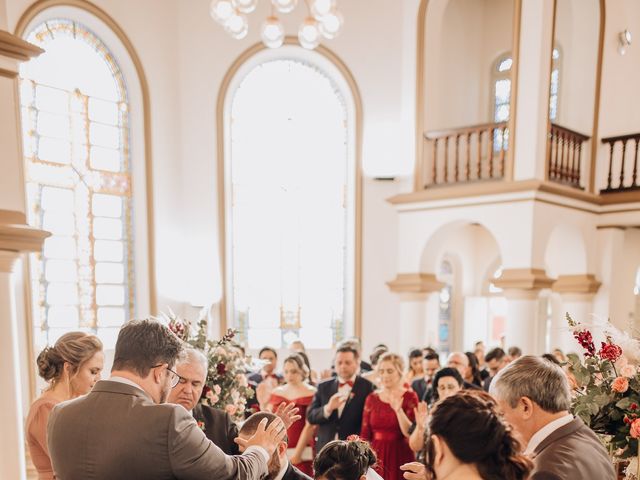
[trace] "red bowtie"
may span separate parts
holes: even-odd
[[[340,382],[339,384],[339,388],[341,388],[346,385],[350,385],[348,386],[353,387],[354,382],[350,380],[345,382]]]

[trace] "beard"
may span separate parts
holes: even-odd
[[[169,395],[171,391],[171,387],[170,382],[167,381],[163,387],[160,393],[160,398],[158,403],[162,404],[166,402]]]
[[[276,478],[282,467],[278,454],[277,449],[273,454],[268,464],[268,474],[265,480],[272,480]]]

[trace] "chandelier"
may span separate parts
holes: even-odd
[[[301,46],[308,49],[313,49],[317,47],[322,37],[329,39],[335,38],[339,33],[343,24],[343,18],[336,6],[336,0],[304,0],[307,8],[307,16],[301,24],[298,31],[298,39]],[[259,0],[212,0],[210,7],[210,13],[213,19],[224,27],[227,32],[234,38],[241,39],[248,35],[248,22],[247,15],[254,11]],[[261,37],[264,45],[270,48],[278,48],[283,44],[285,36],[284,27],[276,13],[287,14],[294,10],[299,0],[268,0],[270,4],[270,14],[263,23],[261,29]]]

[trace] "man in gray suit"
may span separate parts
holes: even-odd
[[[571,402],[570,389],[565,373],[559,366],[541,357],[525,356],[513,362],[498,373],[491,382],[490,393],[496,398],[505,418],[514,428],[520,439],[526,447],[524,451],[532,456],[535,466],[528,480],[615,480],[616,476],[611,462],[605,449],[597,437],[583,422],[580,418],[574,418],[569,412]]]
[[[162,479],[258,479],[267,474],[268,461],[286,432],[285,424],[279,419],[266,426],[266,420],[261,423],[255,435],[247,440],[236,440],[245,448],[242,456],[227,456],[205,436],[193,417],[181,405],[165,404],[169,391],[180,381],[173,369],[182,351],[181,341],[165,326],[153,320],[135,320],[124,325],[118,335],[111,377],[108,381],[99,381],[88,395],[57,405],[52,412],[48,425],[48,446],[56,478],[61,480]]]

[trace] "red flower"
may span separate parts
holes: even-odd
[[[593,357],[595,355],[596,351],[592,336],[590,331],[586,330],[579,331],[574,331],[573,335],[577,340],[582,347],[586,350],[585,356],[589,357]]]
[[[226,372],[226,367],[224,363],[221,362],[217,364],[216,368],[218,375],[224,375]]]
[[[205,423],[202,421],[197,421],[197,424],[200,429],[204,431],[205,429]]]
[[[608,360],[614,363],[622,355],[622,351],[621,347],[615,344],[611,343],[610,339],[608,339],[608,343],[602,342],[601,345],[601,349],[598,354],[604,360]]]
[[[629,410],[634,410],[638,409],[638,404],[634,403],[632,403],[629,408],[631,409]]]

